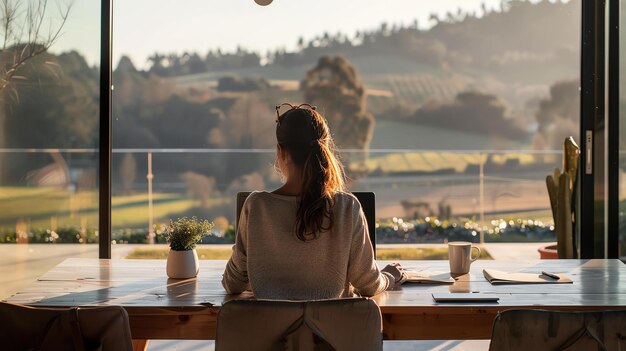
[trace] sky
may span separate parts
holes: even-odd
[[[155,52],[166,53],[190,51],[205,55],[209,49],[220,48],[224,51],[233,51],[238,45],[264,54],[268,49],[285,48],[289,50],[294,48],[299,37],[309,39],[327,32],[333,34],[340,32],[352,35],[358,30],[378,28],[382,22],[410,24],[416,18],[421,28],[427,28],[433,24],[429,20],[430,14],[435,13],[442,17],[449,11],[456,13],[458,8],[480,14],[482,2],[490,9],[499,9],[501,0],[275,0],[268,6],[262,7],[249,0],[114,0],[113,55],[114,66],[122,55],[130,56],[137,67],[146,67],[146,58]],[[63,36],[56,42],[51,51],[56,53],[76,49],[93,65],[99,65],[100,25],[100,0],[74,0],[71,15],[63,31]]]

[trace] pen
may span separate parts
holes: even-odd
[[[545,272],[547,271],[541,271],[542,275],[544,275],[554,279],[559,280],[560,278],[561,277],[553,273]]]

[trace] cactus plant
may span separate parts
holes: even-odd
[[[577,258],[575,245],[576,241],[575,224],[575,210],[577,199],[577,177],[580,149],[572,137],[565,138],[563,149],[563,172],[557,168],[554,170],[554,174],[546,176],[546,181],[555,227],[555,231],[557,239],[557,249],[559,258]]]

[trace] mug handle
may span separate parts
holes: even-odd
[[[473,258],[471,258],[471,253],[470,256],[470,262],[473,262],[477,260],[480,256],[481,250],[480,248],[476,246],[472,246],[471,249],[476,249],[478,250],[477,255]]]

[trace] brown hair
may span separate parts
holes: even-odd
[[[308,108],[292,108],[278,117],[276,133],[278,148],[289,153],[293,162],[301,169],[303,177],[300,202],[297,209],[295,226],[297,237],[303,241],[314,239],[323,231],[331,229],[333,225],[332,208],[334,204],[333,198],[334,194],[345,189],[344,172],[343,167],[335,155],[334,144],[328,125],[324,117],[316,111]],[[328,219],[328,225],[324,226],[324,219]]]

